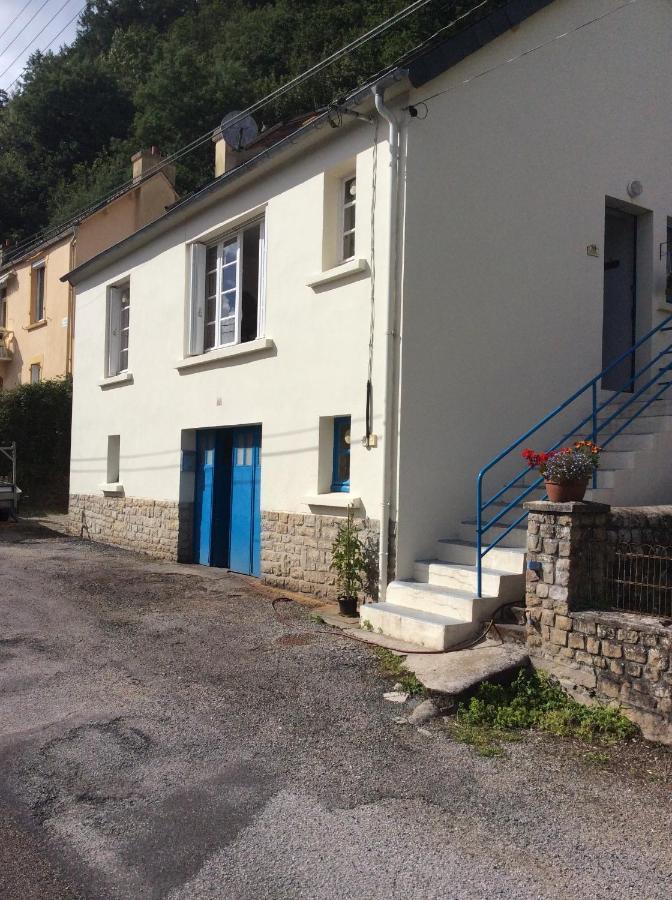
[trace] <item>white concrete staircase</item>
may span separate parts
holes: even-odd
[[[445,650],[460,646],[477,636],[492,613],[510,600],[524,605],[526,526],[525,520],[485,555],[483,571],[483,598],[476,598],[476,563],[475,518],[460,522],[453,537],[437,541],[434,558],[415,561],[412,581],[395,581],[388,585],[385,602],[367,604],[360,609],[361,627],[431,650]],[[618,506],[637,506],[672,502],[672,467],[669,462],[672,451],[672,400],[658,399],[614,439],[602,453],[596,488],[587,492],[586,499]],[[613,420],[601,437],[611,434],[643,404],[643,400],[632,403],[627,413]],[[490,530],[492,534],[502,533],[523,512],[522,508],[515,508]],[[501,509],[517,495],[505,494],[499,504]],[[541,499],[544,488],[525,499]],[[605,422],[610,415],[605,411],[599,420]]]

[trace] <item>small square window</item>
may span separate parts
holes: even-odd
[[[340,416],[333,419],[333,461],[331,491],[336,492],[350,492],[350,452],[351,430],[351,416]]]

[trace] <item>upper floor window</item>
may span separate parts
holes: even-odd
[[[196,354],[254,340],[263,333],[264,276],[264,222],[257,222],[210,245],[194,244],[191,248],[191,329],[190,352]]]
[[[343,180],[342,185],[342,257],[343,261],[350,259],[355,256],[355,230],[356,208],[356,178],[352,176]]]
[[[107,340],[108,354],[106,375],[113,376],[128,371],[129,357],[130,301],[130,283],[126,282],[109,288],[108,297],[108,329]]]
[[[43,259],[42,261],[33,264],[31,272],[31,322],[35,323],[44,321],[46,317],[45,310],[45,263]]]
[[[3,284],[0,288],[0,328],[4,329],[7,328],[7,323],[8,319],[7,312],[7,288]]]
[[[351,416],[340,416],[333,419],[333,462],[331,491],[336,492],[350,492],[350,452]]]

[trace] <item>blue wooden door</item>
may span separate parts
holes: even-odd
[[[260,467],[261,429],[257,426],[234,429],[232,444],[230,520],[229,527],[229,568],[239,573],[260,575]]]
[[[213,515],[215,492],[215,451],[216,441],[214,431],[202,431],[197,434],[197,451],[194,519],[194,560],[201,565],[210,565],[212,558],[212,539]]]

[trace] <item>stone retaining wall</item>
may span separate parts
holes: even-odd
[[[279,512],[262,512],[262,540],[261,563],[263,580],[268,584],[294,592],[305,593],[331,600],[337,599],[337,594],[335,573],[330,569],[332,544],[345,517]],[[369,519],[355,520],[359,526],[361,536],[367,548],[367,557],[370,562],[366,592],[370,597],[377,592],[377,576],[379,533],[379,522]]]
[[[73,534],[164,559],[182,562],[192,562],[193,504],[127,497],[84,495],[70,495],[69,516],[69,530]],[[261,560],[262,579],[268,584],[288,590],[333,600],[337,598],[335,573],[331,569],[331,549],[343,516],[328,516],[262,511]],[[366,549],[369,566],[364,593],[370,598],[377,595],[379,530],[378,522],[370,519],[357,520]],[[393,551],[395,544],[395,529],[390,527],[390,545]],[[389,565],[395,565],[393,555]]]
[[[73,534],[164,559],[175,561],[191,561],[192,555],[191,543],[192,535],[193,504],[128,497],[85,495],[70,495],[69,512],[69,530]]]
[[[672,744],[672,628],[665,620],[628,613],[587,608],[599,593],[599,566],[590,563],[596,547],[619,541],[650,543],[670,542],[665,536],[672,522],[668,509],[611,510],[609,506],[589,503],[558,504],[537,502],[528,504],[528,566],[526,595],[528,648],[534,663],[556,674],[565,685],[580,695],[604,701],[618,701],[648,737]]]

